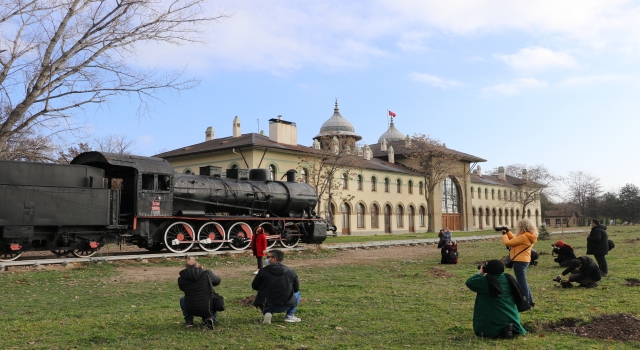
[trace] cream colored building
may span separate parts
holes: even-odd
[[[323,124],[311,146],[298,145],[297,140],[297,127],[295,123],[283,120],[280,116],[269,121],[269,135],[252,133],[242,134],[240,118],[236,117],[232,123],[232,136],[216,140],[213,127],[207,128],[204,142],[155,155],[168,160],[179,173],[199,173],[199,167],[211,165],[225,169],[238,168],[242,169],[261,168],[269,169],[272,180],[280,180],[289,169],[296,169],[299,181],[305,181],[310,173],[309,165],[301,160],[323,146],[346,148],[357,160],[358,166],[350,171],[351,175],[342,179],[342,198],[349,197],[347,201],[321,199],[319,215],[328,218],[336,224],[339,233],[357,235],[391,233],[424,232],[427,228],[427,205],[424,195],[425,189],[423,179],[408,168],[405,153],[411,139],[396,129],[392,119],[389,126],[376,143],[358,147],[356,142],[363,138],[356,133],[353,125],[341,115],[336,101],[333,115]],[[517,190],[518,182],[507,176],[503,182],[498,176],[486,176],[469,171],[478,163],[486,160],[466,153],[450,150],[460,156],[460,173],[465,176],[450,176],[435,192],[431,207],[434,219],[433,228],[447,227],[451,230],[473,231],[501,225],[503,221],[508,225],[515,220],[507,215],[516,215],[517,208],[500,200],[495,194]],[[539,225],[540,205],[538,201],[527,210],[532,211]],[[490,197],[484,194],[484,190],[494,194]]]

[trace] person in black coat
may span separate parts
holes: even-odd
[[[263,324],[270,324],[274,313],[286,312],[285,322],[299,322],[302,320],[295,316],[297,306],[300,302],[300,297],[299,280],[295,271],[282,264],[284,253],[279,250],[271,250],[265,255],[270,264],[259,270],[252,283],[252,288],[258,291],[254,304],[254,306],[261,309],[263,313]]]
[[[569,278],[564,280],[564,282],[578,282],[582,287],[593,288],[598,286],[597,281],[601,281],[601,272],[598,266],[592,259],[586,256],[583,256],[571,261],[568,268],[566,269],[559,275],[555,278],[561,278],[565,275],[570,274]]]
[[[561,240],[552,245],[553,249],[552,252],[558,256],[553,260],[556,262],[562,267],[568,267],[571,260],[575,259],[577,258],[571,245],[567,244]]]
[[[599,220],[593,219],[591,222],[592,229],[587,239],[587,250],[586,254],[594,255],[603,276],[608,275],[608,267],[606,259],[609,249],[608,236],[606,230],[607,226],[599,224]]]
[[[185,265],[185,269],[179,272],[178,286],[185,294],[180,300],[180,304],[185,321],[185,326],[189,327],[193,326],[193,320],[195,315],[201,317],[206,328],[213,329],[214,323],[216,323],[217,311],[213,303],[214,292],[213,287],[220,284],[221,278],[217,276],[209,269],[205,269],[194,260],[188,260]]]

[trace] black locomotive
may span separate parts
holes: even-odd
[[[323,219],[316,216],[313,210],[317,203],[317,193],[309,184],[295,182],[295,170],[287,171],[287,181],[269,181],[267,169],[228,169],[224,178],[220,167],[209,166],[200,168],[200,175],[177,174],[166,160],[157,158],[94,152],[79,154],[69,165],[7,161],[0,161],[0,260],[15,260],[22,252],[49,250],[59,255],[93,256],[106,243],[130,243],[154,252],[165,248],[176,253],[186,252],[195,247],[205,251],[216,251],[226,244],[237,250],[246,249],[256,228],[261,226],[267,234],[269,248],[279,242],[285,247],[293,247],[301,240],[306,243],[322,243],[326,238],[327,230],[336,230]]]

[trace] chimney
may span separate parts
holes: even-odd
[[[269,120],[269,139],[274,142],[291,145],[297,145],[297,127],[295,123],[283,120],[281,115],[278,115],[277,118],[273,118]]]
[[[522,175],[521,177],[523,181],[527,182],[529,181],[528,174],[527,170],[525,169],[522,170]]]
[[[205,141],[210,141],[214,139],[214,136],[215,132],[211,125],[206,129],[205,134]]]
[[[389,163],[395,163],[394,160],[394,150],[392,146],[391,145],[388,149],[388,159]]]
[[[478,165],[476,171],[477,171],[477,175],[481,177],[482,177],[482,174],[481,167],[482,166]]]
[[[381,147],[380,150],[383,151],[387,151],[387,144],[386,139],[383,139],[381,143]]]
[[[241,136],[241,132],[240,121],[238,117],[239,116],[235,116],[233,123],[232,133],[233,137],[239,137]]]
[[[407,136],[406,134],[405,141],[405,147],[410,147],[411,145],[411,139],[408,134]]]
[[[314,149],[320,149],[320,142],[316,139],[314,139],[313,146]]]
[[[262,136],[266,136],[265,131],[264,130],[260,130],[260,135]]]
[[[364,154],[363,155],[365,160],[370,160],[372,157],[372,152],[369,146],[370,145],[365,145],[364,152]]]
[[[500,166],[498,169],[498,176],[500,180],[506,181],[506,175],[505,170],[503,166]]]

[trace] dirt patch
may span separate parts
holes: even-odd
[[[256,300],[256,295],[254,295],[247,297],[243,298],[238,301],[241,306],[252,307],[254,306],[255,298]]]
[[[449,278],[457,276],[455,274],[441,267],[434,267],[427,271],[427,273],[435,277],[445,278]]]
[[[640,318],[632,314],[620,313],[622,314],[615,314],[603,315],[585,323],[582,319],[571,318],[563,319],[559,321],[543,324],[535,333],[554,332],[569,333],[589,338],[597,339],[621,341],[636,341],[640,340]]]
[[[622,285],[629,286],[640,286],[640,280],[638,279],[633,278],[629,278],[624,280],[628,281],[624,284]]]
[[[627,239],[626,243],[638,243],[636,242],[640,241],[640,237],[637,238],[628,240]]]

